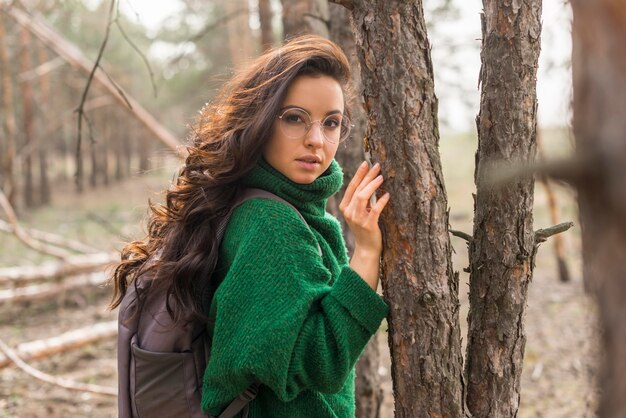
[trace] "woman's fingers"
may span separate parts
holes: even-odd
[[[380,198],[378,200],[374,206],[370,209],[369,215],[370,221],[377,223],[380,215],[382,211],[390,199],[390,194],[391,193],[387,192]]]
[[[377,163],[375,165],[371,167],[367,174],[361,181],[359,185],[358,185],[356,189],[356,193],[358,193],[364,188],[379,174],[380,170],[380,165],[381,164]]]
[[[342,211],[350,202],[354,193],[368,171],[367,168],[368,166],[365,160],[359,167],[356,172],[354,176],[348,185],[344,194],[344,196],[339,206]]]
[[[357,203],[360,207],[360,209],[365,209],[371,197],[384,181],[382,175],[379,175],[368,183],[367,185],[357,192],[356,199]]]

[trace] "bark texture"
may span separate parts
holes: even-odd
[[[391,199],[381,219],[384,240],[382,288],[390,308],[388,336],[392,359],[392,373],[396,417],[464,417],[461,345],[459,323],[458,278],[453,272],[450,258],[451,250],[448,229],[447,199],[442,174],[438,145],[437,99],[434,92],[432,63],[421,1],[379,0],[367,1],[359,0],[352,3],[357,51],[361,67],[365,108],[368,118],[367,139],[374,161],[380,162],[386,180],[383,188],[391,193]]]
[[[316,34],[328,38],[329,34],[328,23],[329,17],[328,4],[328,0],[282,0],[283,30],[283,36],[285,40],[299,35],[308,34]]]
[[[346,187],[365,157],[363,149],[363,140],[367,122],[363,104],[360,71],[349,11],[343,7],[333,4],[329,4],[330,18],[330,38],[340,46],[346,54],[351,64],[353,80],[353,91],[347,94],[351,96],[349,104],[352,112],[352,122],[355,126],[351,133],[351,137],[339,147],[336,158],[340,163],[344,172],[344,183],[339,193],[329,200],[329,210],[340,220],[348,249],[351,255],[354,249],[354,238],[338,208],[339,203],[344,195]],[[378,372],[380,365],[379,332],[371,338],[356,366],[355,393],[356,403],[356,416],[360,418],[379,418],[383,399],[382,378]]]
[[[483,40],[480,79],[482,85],[480,111],[477,118],[478,138],[475,173],[476,192],[473,238],[470,245],[470,306],[466,369],[468,386],[467,405],[473,417],[517,417],[520,394],[520,382],[525,343],[524,318],[528,286],[532,278],[535,250],[532,209],[533,205],[534,181],[531,174],[502,185],[494,186],[490,178],[498,175],[498,167],[534,162],[536,146],[536,74],[540,49],[541,15],[541,0],[529,0],[508,2],[499,0],[484,0],[484,13],[482,17]]]
[[[626,179],[623,172],[626,165],[626,49],[626,3],[619,0],[600,0],[593,2],[575,0],[571,2],[573,11],[573,55],[572,60],[574,93],[573,122],[578,155],[590,162],[576,181],[582,231],[584,271],[586,284],[597,299],[601,324],[604,350],[599,383],[601,396],[598,415],[603,418],[626,417],[626,327],[624,323],[624,307],[626,303],[626,265],[623,260],[626,249]]]

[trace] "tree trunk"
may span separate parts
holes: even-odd
[[[39,183],[39,200],[42,205],[50,203],[51,195],[50,188],[50,184],[48,176],[48,168],[47,159],[49,151],[52,148],[48,146],[48,138],[40,134],[37,142],[39,165],[39,172],[40,176]],[[53,106],[49,103],[50,93],[49,75],[45,73],[40,76],[41,95],[39,108],[45,111],[39,113],[42,121],[45,126],[50,126],[49,119],[45,110],[48,106]],[[41,65],[47,62],[47,53],[45,48],[41,43],[37,43],[38,64]]]
[[[330,4],[330,38],[340,46],[346,54],[350,62],[352,70],[355,95],[351,108],[352,112],[352,122],[355,126],[351,134],[351,138],[338,148],[336,158],[340,163],[344,172],[344,183],[341,190],[329,200],[329,211],[335,215],[341,222],[345,240],[350,254],[354,251],[354,238],[345,220],[338,210],[339,203],[345,192],[347,185],[365,157],[363,149],[363,139],[367,122],[363,106],[360,72],[350,14],[345,8],[334,4]],[[376,333],[367,345],[356,366],[355,392],[356,404],[356,416],[360,418],[379,418],[383,399],[382,379],[378,371],[380,366],[379,333]]]
[[[22,100],[22,120],[24,144],[24,157],[23,170],[24,182],[23,187],[24,203],[27,208],[31,208],[35,206],[34,188],[33,179],[33,156],[35,147],[34,126],[33,91],[30,80],[22,80],[20,85]],[[32,64],[30,55],[31,39],[30,34],[24,27],[20,32],[20,72],[24,73],[32,68]]]
[[[626,252],[626,179],[623,172],[626,165],[626,116],[626,2],[615,0],[600,0],[593,2],[575,0],[571,2],[573,11],[573,55],[572,59],[574,95],[573,110],[573,123],[578,155],[590,161],[576,180],[582,232],[585,283],[597,299],[604,347],[599,383],[601,390],[599,416],[603,418],[624,417],[626,409],[626,328],[624,324],[624,307],[626,303],[626,264],[623,259]]]
[[[249,13],[248,0],[231,0],[226,3],[227,12],[229,15],[237,13],[236,16],[228,20],[227,24],[230,49],[232,62],[235,69],[242,67],[253,55],[251,46],[251,34],[249,24]]]
[[[258,3],[259,10],[259,14],[261,37],[261,48],[263,52],[267,51],[273,46],[274,40],[274,35],[272,23],[272,12],[271,7],[270,0],[259,0]]]
[[[288,39],[300,35],[313,33],[328,38],[329,34],[328,26],[329,18],[328,0],[282,0],[283,39]]]
[[[458,277],[452,270],[446,195],[438,150],[437,100],[434,91],[433,70],[421,1],[409,2],[398,0],[351,1],[358,57],[360,61],[365,104],[369,120],[366,136],[374,159],[380,162],[386,181],[382,187],[391,193],[391,199],[381,219],[384,239],[382,287],[390,310],[388,318],[396,417],[464,417],[461,344],[459,322]]]
[[[11,205],[15,208],[17,207],[16,202],[17,189],[14,176],[15,142],[16,124],[14,111],[13,94],[7,47],[8,42],[6,38],[6,24],[4,14],[0,12],[0,70],[2,78],[2,104],[4,140],[0,145],[3,155],[0,159],[2,179],[0,182],[0,186],[5,193]]]
[[[504,185],[494,186],[489,177],[497,174],[496,168],[534,162],[536,143],[536,75],[540,48],[541,14],[541,0],[508,3],[497,0],[483,0],[484,7],[480,81],[482,85],[480,111],[477,118],[478,138],[475,173],[476,193],[473,237],[470,244],[470,303],[466,371],[468,384],[467,391],[467,405],[473,417],[515,417],[519,406],[521,373],[525,343],[524,318],[528,286],[531,280],[534,263],[535,247],[532,216],[534,184],[533,175],[527,175]]]

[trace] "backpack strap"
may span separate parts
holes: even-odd
[[[262,384],[258,381],[255,381],[252,385],[231,402],[228,406],[217,418],[231,418],[235,416],[241,409],[244,409],[243,418],[247,418],[249,410],[249,403],[257,396],[259,387]]]

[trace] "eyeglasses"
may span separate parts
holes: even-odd
[[[345,141],[349,136],[352,127],[354,127],[347,116],[340,113],[331,114],[327,116],[322,120],[311,121],[310,115],[302,109],[296,108],[290,108],[285,110],[278,116],[280,129],[285,136],[294,139],[302,139],[309,131],[315,122],[319,122],[321,131],[324,138],[329,142],[335,144]]]

